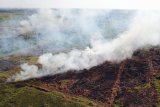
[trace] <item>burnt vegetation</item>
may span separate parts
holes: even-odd
[[[41,86],[43,86],[51,90],[54,89],[70,94],[83,96],[93,100],[96,101],[105,103],[108,106],[113,106],[117,104],[120,106],[129,107],[142,106],[146,107],[150,107],[157,106],[159,99],[157,90],[154,81],[160,79],[160,49],[156,48],[152,49],[146,50],[139,50],[134,53],[132,58],[131,59],[127,59],[124,61],[118,64],[107,62],[92,68],[88,70],[83,70],[78,72],[72,71],[66,72],[68,73],[59,74],[52,76],[42,78],[38,79],[42,82]]]
[[[80,96],[85,97],[92,101],[94,101],[97,105],[102,106],[109,107],[116,106],[121,107],[156,107],[160,105],[160,49],[158,48],[152,48],[154,49],[139,50],[134,53],[131,59],[127,59],[119,63],[106,62],[100,65],[94,67],[88,70],[87,69],[79,71],[69,71],[65,73],[53,75],[54,76],[48,76],[36,79],[28,80],[14,83],[10,83],[18,89],[24,88],[25,86],[44,92],[49,93],[55,91],[63,93],[68,96]],[[0,68],[5,71],[5,69],[12,69],[15,65],[13,63],[3,59],[0,63]],[[1,66],[4,64],[5,66],[6,62],[9,67]]]

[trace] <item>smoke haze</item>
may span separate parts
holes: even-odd
[[[52,50],[51,53],[45,53],[39,56],[38,63],[42,65],[42,69],[37,69],[39,68],[35,65],[21,64],[22,71],[9,78],[8,81],[16,81],[39,77],[48,75],[52,75],[65,72],[69,70],[76,70],[89,69],[94,66],[104,63],[105,61],[118,62],[131,57],[134,51],[141,48],[145,48],[149,46],[160,46],[160,25],[158,24],[160,21],[160,13],[156,11],[143,11],[131,12],[135,14],[129,15],[128,16],[132,16],[132,18],[120,20],[116,20],[115,23],[114,30],[112,34],[108,31],[109,27],[106,27],[108,23],[103,28],[103,24],[106,18],[105,16],[113,12],[110,11],[105,11],[91,12],[87,13],[86,11],[78,11],[81,13],[77,13],[77,11],[73,11],[73,13],[70,11],[66,12],[62,11],[60,13],[66,14],[62,16],[68,16],[66,17],[58,17],[53,14],[52,10],[42,10],[37,13],[31,16],[26,20],[22,21],[19,30],[21,34],[32,32],[40,33],[40,35],[44,35],[40,39],[40,44],[45,44],[41,40],[47,41],[47,46],[49,50]],[[58,53],[54,53],[54,46],[58,47],[58,49],[62,48],[68,49],[64,52],[59,50]],[[52,44],[57,42],[55,41],[59,41],[63,45]],[[64,34],[64,31],[69,31],[68,35]],[[69,48],[64,46],[68,45],[66,44],[71,44]],[[120,17],[120,15],[115,15],[116,17]],[[120,24],[124,22],[128,24]],[[58,10],[57,14],[60,12]],[[31,36],[36,36],[35,34]],[[73,34],[71,33],[73,30]]]

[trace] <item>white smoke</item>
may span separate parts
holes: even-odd
[[[34,54],[39,55],[43,53],[44,52],[48,52],[55,53],[63,51],[68,51],[74,48],[84,49],[85,47],[90,45],[91,37],[98,33],[102,36],[98,38],[102,37],[110,39],[110,38],[114,38],[113,35],[116,35],[126,29],[130,18],[130,15],[126,12],[128,11],[121,11],[99,10],[88,10],[64,9],[39,9],[36,14],[35,11],[31,10],[24,10],[20,13],[25,14],[29,14],[33,13],[32,15],[18,16],[16,18],[0,22],[0,26],[5,26],[9,27],[7,28],[0,32],[4,36],[0,35],[0,54],[8,55],[19,54]],[[115,14],[115,13],[119,15],[119,19],[113,15]],[[122,21],[117,21],[120,19]],[[10,28],[14,28],[15,29],[10,29]]]
[[[12,78],[15,78],[15,81],[18,80],[25,80],[29,78],[30,77],[34,78],[35,77],[36,79],[37,75],[38,73],[39,75],[38,67],[34,65],[29,65],[26,63],[25,63],[20,66],[22,70],[21,72],[20,70],[20,74],[24,77],[23,79],[20,77],[19,79],[19,74],[14,75]],[[9,78],[8,81],[11,81]],[[25,72],[24,73],[24,71],[25,71]]]
[[[38,60],[38,63],[42,64],[42,69],[38,70],[38,69],[27,72],[29,71],[25,69],[19,73],[10,78],[11,79],[15,81],[23,80],[26,79],[35,78],[48,75],[53,75],[59,73],[65,72],[69,70],[78,70],[89,69],[94,66],[104,63],[106,61],[119,62],[127,58],[130,58],[135,50],[142,48],[144,48],[150,46],[159,46],[160,44],[160,13],[152,11],[140,11],[134,16],[132,21],[127,30],[117,36],[112,40],[105,39],[103,35],[99,32],[93,33],[92,34],[90,41],[90,47],[86,47],[86,48],[81,50],[79,49],[73,49],[70,51],[65,53],[61,52],[58,54],[47,53],[40,56]],[[34,66],[36,65],[31,65]]]

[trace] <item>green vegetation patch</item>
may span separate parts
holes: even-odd
[[[159,78],[155,78],[157,79],[154,79],[154,84],[158,94],[158,101],[157,106],[159,107],[160,105],[160,82]]]
[[[8,20],[11,19],[15,17],[19,17],[25,14],[23,13],[18,13],[12,12],[14,13],[6,12],[0,12],[0,21]]]
[[[21,70],[19,66],[18,66],[14,68],[13,69],[8,71],[4,71],[0,70],[0,83],[5,82],[7,79],[8,78],[10,77]]]
[[[133,87],[134,88],[127,88],[127,92],[131,93],[134,92],[142,92],[147,89],[151,88],[151,87],[150,83],[146,83],[146,84],[141,85]]]
[[[91,101],[85,98],[81,97],[73,97],[71,98],[67,97],[62,93],[54,91],[52,92],[46,92],[36,89],[35,88],[26,86],[22,87],[16,87],[16,83],[12,84],[7,84],[1,83],[0,86],[0,107],[90,107],[97,106],[95,107],[99,106],[97,105]]]
[[[38,56],[22,56],[16,55],[18,56],[14,55],[12,56],[10,56],[9,60],[10,60],[15,63],[19,62],[22,63],[27,63],[31,65],[32,64],[36,64],[38,59]]]
[[[114,105],[114,107],[124,107],[121,105],[123,105],[121,101],[119,100],[117,100]]]

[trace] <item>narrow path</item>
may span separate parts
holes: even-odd
[[[152,79],[154,75],[154,74],[156,71],[153,66],[152,58],[149,54],[148,60],[147,58],[148,62],[148,65],[149,69],[147,77],[149,77],[147,79],[150,84],[152,85]]]
[[[125,64],[125,62],[121,62],[123,63],[120,65],[119,71],[118,69],[117,79],[116,79],[114,84],[111,90],[112,90],[110,97],[108,99],[108,105],[109,103],[108,107],[112,107],[115,100],[116,95],[117,97],[117,92],[119,91],[120,85],[120,78],[124,70]]]

